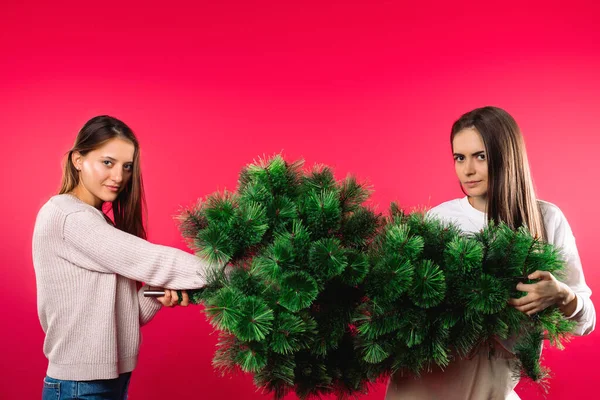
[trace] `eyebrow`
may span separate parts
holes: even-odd
[[[119,161],[109,156],[104,156],[104,158],[105,158],[112,161],[116,162]],[[133,161],[128,161],[123,164],[133,163]]]
[[[477,156],[481,154],[483,154],[486,152],[482,150],[483,151],[479,151],[471,154],[471,156]],[[463,156],[463,154],[459,153],[453,153],[454,156]]]

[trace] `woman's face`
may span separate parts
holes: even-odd
[[[466,128],[455,134],[452,144],[455,163],[455,172],[466,194],[470,197],[474,197],[485,198],[487,194],[488,182],[488,171],[487,156],[484,143],[481,136],[478,131],[473,128]]]
[[[131,142],[118,138],[114,138],[95,150],[89,152],[84,156],[77,152],[73,153],[72,160],[73,164],[79,171],[79,183],[74,192],[80,199],[93,206],[99,208],[103,202],[113,202],[125,187],[132,175],[135,147]]]

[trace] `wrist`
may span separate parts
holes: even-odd
[[[561,285],[561,289],[559,292],[559,297],[557,303],[558,307],[564,307],[568,305],[575,300],[576,296],[574,292],[570,287],[563,283]]]

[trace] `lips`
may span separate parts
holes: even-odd
[[[114,186],[106,185],[106,187],[110,190],[114,192],[118,192],[120,188],[119,186]]]
[[[477,185],[483,181],[480,180],[478,181],[470,181],[464,182],[464,185],[470,187],[476,186]]]

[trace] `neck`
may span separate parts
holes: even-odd
[[[80,185],[76,186],[70,193],[82,201],[100,210],[101,210],[102,206],[102,201],[91,194],[90,192]]]
[[[487,203],[487,198],[484,196],[472,196],[474,197],[468,196],[468,200],[472,207],[479,211],[486,213]]]

